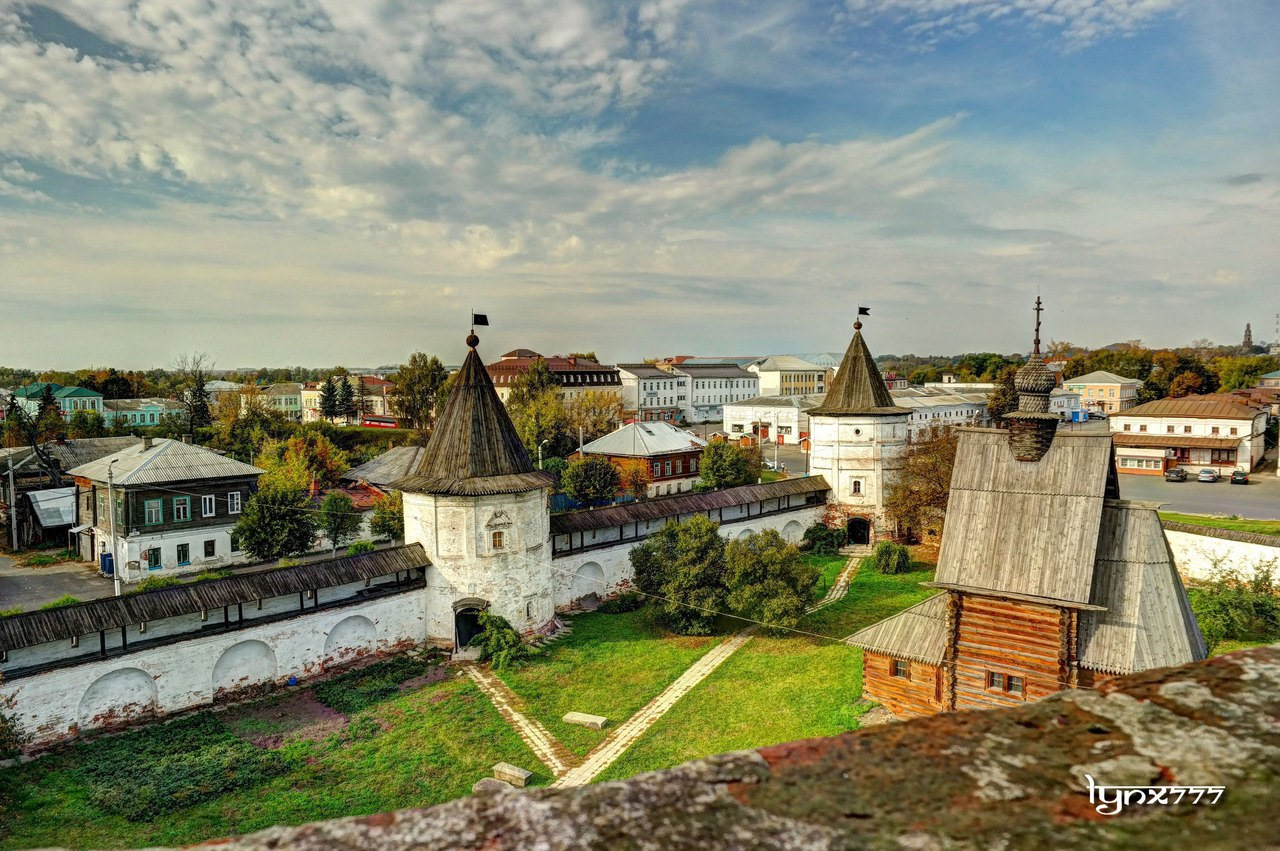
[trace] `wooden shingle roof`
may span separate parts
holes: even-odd
[[[940,593],[893,616],[864,629],[846,639],[847,643],[865,650],[879,653],[900,659],[908,659],[936,665],[942,663],[947,647],[946,620],[946,594]]]
[[[820,406],[810,411],[810,416],[867,415],[882,416],[910,414],[909,410],[896,406],[877,366],[861,334],[860,323],[855,323],[855,332],[837,373]]]

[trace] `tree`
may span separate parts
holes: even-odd
[[[759,475],[752,475],[750,455],[738,445],[724,441],[717,441],[709,444],[704,450],[699,463],[699,479],[694,489],[702,491],[734,487],[755,482]]]
[[[544,444],[543,455],[564,456],[574,448],[568,429],[568,415],[556,389],[544,389],[534,396],[526,398],[514,404],[508,399],[508,409],[515,427],[531,457],[537,458],[539,446]]]
[[[1229,357],[1216,358],[1207,366],[1217,376],[1221,390],[1228,391],[1256,386],[1259,376],[1280,369],[1280,357],[1263,355],[1263,356]]]
[[[647,496],[649,487],[652,483],[651,466],[647,461],[636,459],[628,459],[617,464],[621,488],[638,500],[644,500]]]
[[[448,371],[437,356],[428,356],[421,352],[416,352],[411,355],[407,364],[401,365],[397,373],[391,376],[395,389],[392,399],[393,410],[413,428],[423,430],[430,429],[434,424],[436,417],[436,402],[448,378]]]
[[[37,420],[41,419],[50,414],[56,414],[60,415],[60,410],[52,389],[52,384],[46,383],[43,387],[37,412]]]
[[[951,428],[932,428],[910,442],[897,475],[887,483],[885,501],[885,510],[889,518],[917,538],[941,536],[945,518],[958,443],[958,434]]]
[[[362,521],[360,514],[355,510],[354,504],[350,497],[343,493],[328,493],[321,502],[318,520],[319,528],[330,542],[334,554],[347,540],[355,538],[360,532]]]
[[[356,378],[356,384],[354,392],[354,400],[355,412],[358,418],[362,418],[371,411],[368,388],[364,376],[361,375]]]
[[[182,396],[186,409],[186,427],[188,433],[194,434],[197,429],[209,426],[212,422],[209,396],[206,386],[209,379],[213,364],[206,353],[201,352],[180,355],[174,366],[184,386]]]
[[[592,352],[579,352],[571,353],[566,357],[591,361],[596,363],[600,362],[595,352],[591,351]]]
[[[561,479],[562,487],[565,493],[576,501],[589,504],[612,499],[617,492],[620,482],[618,470],[608,458],[601,456],[587,456],[570,462]]]
[[[447,404],[453,388],[456,383],[456,377],[457,373],[449,375],[440,387],[436,394],[432,415],[432,425],[436,422],[442,414]]]
[[[265,471],[260,480],[263,487],[309,488],[313,482],[321,489],[335,488],[341,476],[350,468],[348,455],[334,445],[331,440],[318,430],[309,427],[283,440],[267,439],[253,462]]]
[[[720,536],[718,525],[703,515],[695,515],[683,523],[669,523],[630,552],[636,586],[641,592],[654,598],[657,617],[672,631],[686,635],[706,635],[713,631],[717,614],[725,608],[725,540]]]
[[[340,410],[338,396],[338,387],[332,375],[327,376],[321,387],[319,407],[322,416],[327,420],[332,420],[339,416]]]
[[[337,384],[337,399],[338,415],[349,421],[357,413],[355,399],[352,386],[349,379],[344,377]]]
[[[508,410],[526,404],[537,398],[547,391],[559,392],[561,388],[544,359],[536,358],[527,370],[512,381],[510,394],[507,399]]]
[[[102,437],[106,435],[107,429],[103,416],[96,411],[90,410],[78,410],[73,412],[68,423],[68,436],[73,439]]]
[[[1017,367],[1007,366],[1000,370],[995,379],[995,388],[989,393],[987,403],[987,413],[991,420],[999,426],[1004,426],[1008,414],[1017,410],[1018,404],[1018,397],[1015,382]]]
[[[1168,394],[1170,398],[1180,398],[1202,392],[1204,380],[1200,375],[1194,372],[1188,371],[1177,375],[1171,383]]]
[[[549,458],[544,458],[542,464],[542,470],[553,477],[552,487],[554,492],[558,493],[563,492],[562,483],[564,473],[568,468],[569,462],[563,458],[559,457],[551,457]]]
[[[254,559],[263,561],[274,560],[307,552],[311,549],[316,533],[316,522],[305,488],[264,488],[250,497],[235,528],[234,533],[242,548]]]
[[[817,570],[803,561],[796,547],[786,542],[776,530],[768,529],[729,542],[725,550],[725,581],[728,591],[727,603],[731,611],[745,618],[783,629],[795,626],[813,600],[813,591],[819,575]]]
[[[567,427],[571,438],[581,433],[583,441],[589,442],[613,431],[622,420],[623,401],[619,392],[592,390],[576,395],[567,405]]]
[[[374,503],[373,514],[370,524],[370,530],[373,535],[395,541],[404,539],[404,519],[402,494],[397,490],[377,498]]]

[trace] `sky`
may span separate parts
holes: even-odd
[[[517,346],[549,354],[594,350],[608,363],[669,354],[760,354],[844,349],[858,305],[872,307],[864,333],[875,354],[1029,350],[1034,297],[1045,299],[1044,337],[1095,346],[1131,339],[1172,347],[1199,338],[1234,344],[1251,321],[1255,340],[1274,339],[1280,288],[1280,9],[1274,0],[837,0],[813,4],[658,0],[257,0],[60,0],[44,4],[0,1],[0,364],[44,368],[168,366],[181,352],[207,351],[220,366],[402,363],[416,349],[460,363],[471,309],[490,316],[479,347],[486,360]]]

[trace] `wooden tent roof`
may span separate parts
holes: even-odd
[[[1206,658],[1206,649],[1170,551],[1155,505],[1111,500],[1104,504],[1090,600],[1106,611],[1082,611],[1080,618],[1080,662],[1083,667],[1109,674],[1125,674],[1157,667],[1184,664]]]
[[[856,321],[854,335],[845,354],[838,371],[827,392],[822,404],[810,412],[811,416],[871,415],[887,416],[910,414],[909,410],[896,406],[877,366],[861,334],[861,323]]]
[[[206,581],[94,600],[60,608],[15,615],[0,619],[0,650],[10,650],[89,634],[95,632],[314,589],[331,587],[429,566],[430,562],[421,545],[417,543],[358,555]]]
[[[909,659],[935,665],[942,663],[947,646],[946,613],[947,594],[938,594],[924,601],[858,632],[846,639],[847,643],[865,650],[884,654],[899,659]]]
[[[457,495],[471,495],[515,493],[548,487],[553,479],[549,474],[536,470],[475,348],[479,340],[473,335],[467,339],[471,348],[454,382],[446,405],[423,456],[411,474],[389,484],[396,489],[412,492]]]
[[[1057,435],[1046,454],[1037,461],[1017,461],[1009,445],[1009,431],[994,429],[961,429],[937,574],[936,585],[981,593],[985,590],[1072,604],[1089,605],[1093,570],[1091,555],[1096,552],[1104,497],[1115,496],[1110,435],[1067,433]]]

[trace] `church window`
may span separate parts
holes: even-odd
[[[526,618],[531,620],[533,618],[532,601],[526,603]]]
[[[491,533],[491,538],[492,548],[496,550],[504,548],[505,538],[505,533],[501,530],[496,530]]]
[[[909,663],[904,660],[891,660],[890,671],[890,676],[900,678],[910,679],[909,667]]]
[[[859,480],[852,481],[851,492],[852,495],[861,495],[862,491],[862,482]]]

